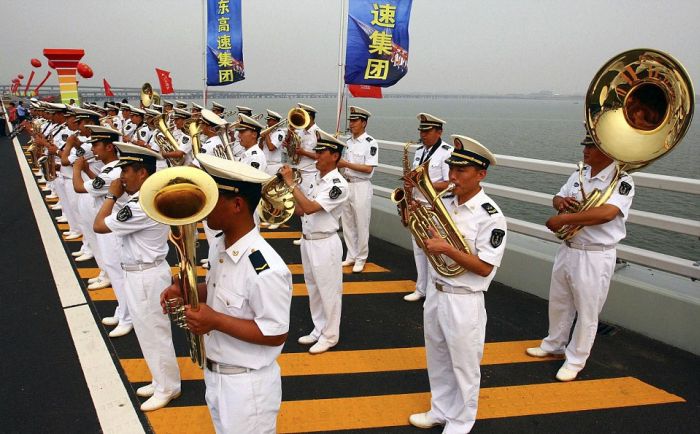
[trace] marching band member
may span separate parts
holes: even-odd
[[[146,117],[146,111],[142,109],[134,107],[131,107],[131,113],[130,117],[131,123],[134,127],[130,132],[126,132],[123,139],[125,143],[131,143],[143,147],[147,147],[152,135],[152,131],[145,121]]]
[[[430,277],[434,285],[429,286],[424,308],[424,330],[427,364],[431,395],[431,407],[428,412],[410,415],[409,422],[418,428],[429,428],[436,425],[445,425],[443,434],[469,433],[476,420],[480,383],[480,367],[485,341],[486,315],[484,295],[496,273],[505,250],[506,232],[506,221],[500,209],[491,198],[486,195],[479,183],[486,177],[488,168],[496,164],[496,159],[488,149],[471,138],[454,135],[455,148],[446,162],[449,166],[449,181],[455,184],[453,197],[443,199],[445,207],[470,249],[470,254],[461,251],[430,229],[431,238],[424,240],[427,253],[433,255],[441,254],[461,265],[466,271],[454,277],[443,277],[430,266]]]
[[[93,224],[98,211],[102,206],[108,194],[111,183],[120,178],[121,168],[116,166],[118,162],[117,149],[114,143],[120,138],[120,132],[103,126],[90,125],[86,127],[92,132],[88,141],[92,146],[92,152],[97,160],[104,164],[99,170],[94,170],[86,163],[84,158],[80,158],[75,162],[73,184],[76,192],[82,198],[86,199],[83,211],[86,216],[92,218]],[[114,338],[126,335],[133,329],[132,319],[129,313],[125,291],[124,273],[120,264],[119,241],[114,233],[95,233],[91,226],[91,231],[94,235],[97,246],[93,250],[101,270],[100,275],[88,286],[88,290],[104,288],[111,286],[114,290],[117,301],[117,306],[113,316],[104,317],[101,321],[104,326],[117,326],[109,332],[109,337]],[[125,206],[127,197],[123,196],[118,199],[118,206]],[[82,172],[83,178],[78,177]]]
[[[588,133],[582,143],[584,164],[583,185],[579,185],[579,171],[572,174],[553,199],[553,208],[561,213],[550,218],[546,222],[547,227],[555,233],[565,225],[582,225],[582,229],[570,239],[561,244],[554,261],[549,292],[549,330],[539,347],[527,348],[527,354],[533,357],[543,357],[553,354],[565,354],[565,361],[555,376],[560,381],[573,381],[584,367],[592,349],[598,326],[598,316],[604,305],[616,264],[616,246],[626,235],[625,225],[635,192],[634,183],[631,176],[624,174],[615,190],[605,204],[580,212],[562,212],[576,210],[577,203],[582,200],[582,191],[590,192],[597,188],[604,192],[613,178],[616,170],[616,162],[605,154],[596,145]],[[577,321],[571,335],[571,328],[575,317]]]
[[[185,102],[180,100],[175,100],[175,108],[183,110],[186,110],[188,106],[189,105]]]
[[[169,117],[172,112],[173,112],[174,108],[173,102],[168,100],[163,99],[163,106],[162,113],[168,116]]]
[[[441,136],[443,127],[446,122],[432,115],[425,113],[420,113],[417,117],[419,121],[419,128],[422,146],[416,151],[411,169],[415,169],[422,164],[429,160],[428,170],[430,179],[436,191],[443,191],[448,185],[449,168],[445,161],[451,154],[453,147],[442,141]],[[412,238],[415,264],[417,273],[416,282],[416,290],[412,293],[403,297],[405,301],[417,301],[425,298],[428,285],[432,284],[429,278],[429,261],[421,249]],[[426,201],[419,193],[415,199],[421,201]]]
[[[126,136],[132,136],[136,126],[136,125],[132,123],[131,118],[131,113],[132,107],[126,103],[122,103],[120,107],[122,108],[120,113],[123,120],[121,125],[122,139]]]
[[[209,255],[212,260],[206,283],[198,284],[200,303],[198,312],[186,308],[187,325],[195,334],[204,335],[207,358],[204,373],[207,405],[217,433],[275,433],[277,416],[281,402],[281,375],[277,360],[288,334],[292,293],[292,276],[284,261],[254,227],[253,215],[261,196],[261,184],[270,178],[267,174],[238,162],[219,159],[208,155],[199,155],[198,159],[203,170],[213,177],[219,189],[219,197],[215,207],[207,218],[209,226],[223,233],[209,247]],[[164,290],[160,299],[164,309],[166,299],[182,296],[178,282]]]
[[[260,170],[264,171],[267,167],[267,162],[264,154],[258,145],[259,133],[264,127],[251,117],[240,114],[236,130],[239,134],[241,146],[245,149],[239,161]]]
[[[218,116],[222,118],[224,117],[223,115],[226,109],[222,104],[216,102],[212,102],[212,106],[211,111],[218,115]]]
[[[282,126],[271,131],[263,137],[261,135],[260,145],[265,156],[266,157],[267,165],[266,173],[274,176],[282,165],[282,143],[286,132]],[[266,118],[267,126],[268,127],[274,126],[282,120],[282,116],[278,113],[268,109]]]
[[[307,112],[310,118],[310,124],[304,129],[298,129],[294,131],[289,126],[284,142],[286,148],[291,140],[291,134],[298,134],[300,141],[300,145],[297,150],[300,157],[297,167],[300,171],[302,183],[300,186],[304,194],[310,194],[309,188],[314,181],[318,172],[315,162],[317,155],[314,151],[317,143],[317,136],[316,132],[321,129],[315,123],[315,118],[317,110],[311,106],[298,102],[297,106]],[[301,245],[303,239],[299,239],[292,241],[296,245]]]
[[[295,184],[292,169],[286,164],[280,171],[286,185],[290,187],[296,203],[295,213],[302,217],[303,239],[301,243],[301,253],[304,272],[304,279],[308,289],[310,309],[314,327],[310,334],[300,337],[297,342],[306,345],[312,345],[308,351],[312,354],[323,353],[338,344],[342,302],[342,244],[337,233],[339,226],[339,218],[348,195],[347,183],[337,170],[337,164],[341,157],[344,144],[324,131],[317,129],[317,143],[314,149],[317,155],[316,164],[318,171],[307,193],[303,191]]]
[[[183,128],[186,120],[192,115],[188,112],[180,109],[174,109],[172,116],[174,124],[174,128],[172,131],[173,136],[178,142],[178,150],[169,152],[163,151],[161,149],[161,155],[165,158],[184,158],[184,165],[187,166],[192,165],[193,161],[192,146],[191,138]]]
[[[236,113],[238,114],[242,114],[247,116],[252,117],[253,113],[251,108],[244,106],[236,106]]]
[[[191,114],[192,112],[192,118],[196,119],[201,117],[201,113],[204,108],[204,107],[198,104],[194,103],[192,103]]]
[[[95,232],[101,234],[114,233],[121,244],[119,251],[125,278],[125,293],[134,328],[145,360],[152,376],[152,383],[137,389],[137,396],[151,397],[140,406],[142,411],[152,411],[163,407],[180,395],[180,375],[172,339],[169,317],[161,313],[160,292],[171,283],[171,271],[166,259],[168,251],[168,226],[154,221],[145,214],[139,203],[139,191],[142,184],[155,170],[160,155],[150,149],[131,144],[117,143],[119,151],[119,161],[114,167],[121,167],[120,178],[110,183],[109,192],[95,218],[94,227]],[[124,194],[129,195],[127,204],[115,211],[115,203]]]
[[[379,146],[376,140],[369,136],[366,132],[367,123],[371,113],[359,107],[350,106],[349,125],[351,136],[346,142],[345,159],[341,159],[338,165],[339,168],[344,168],[344,177],[348,181],[349,197],[341,218],[345,243],[347,247],[347,253],[342,265],[347,266],[354,265],[352,272],[357,273],[363,271],[368,255],[369,228],[372,206],[373,190],[371,180],[374,169],[378,164],[378,152]]]
[[[68,157],[77,139],[77,122],[75,118],[75,113],[68,107],[64,105],[61,110],[66,127],[55,136],[54,141],[58,149],[57,154],[58,159],[57,162],[60,166],[59,196],[64,215],[67,217],[70,230],[65,235],[65,240],[73,240],[81,237],[79,218],[77,211],[77,198],[72,187],[72,180],[73,170]],[[84,254],[89,254],[91,260],[92,254],[85,249],[85,245],[83,245],[80,251]]]
[[[146,111],[145,122],[151,134],[146,146],[147,147],[162,155],[161,149],[157,139],[166,140],[164,136],[161,132],[155,125],[155,121],[158,116],[162,115],[162,113],[155,109],[147,108],[143,110]],[[168,167],[168,162],[163,158],[156,161],[156,171],[162,170]],[[156,106],[154,103],[152,106]]]

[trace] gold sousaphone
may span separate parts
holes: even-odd
[[[192,333],[187,327],[184,313],[186,304],[196,311],[199,307],[196,264],[197,223],[208,215],[213,209],[218,199],[218,189],[215,181],[204,171],[191,167],[172,167],[160,171],[148,177],[141,187],[139,201],[142,208],[149,217],[158,222],[170,225],[171,229],[169,239],[175,245],[179,259],[179,276],[182,298],[167,300],[166,306],[170,319],[185,331],[191,358],[200,368],[204,367],[206,359],[203,336]]]
[[[641,168],[666,154],[678,144],[689,128],[694,110],[694,94],[691,80],[682,65],[668,54],[652,49],[634,49],[617,55],[604,64],[592,80],[586,95],[585,114],[586,127],[598,149],[616,161],[616,174],[608,187],[603,191],[596,189],[589,193],[584,192],[581,184],[582,201],[574,212],[585,211],[605,204],[615,190],[620,179],[625,174]],[[567,225],[560,229],[555,235],[562,240],[567,240],[574,236],[583,226]],[[579,176],[582,177],[583,164],[579,164]]]
[[[150,83],[147,82],[142,85],[141,89],[140,98],[141,103],[144,108],[149,108],[153,104],[160,104],[161,99],[159,94],[154,91]]]

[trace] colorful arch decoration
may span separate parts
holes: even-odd
[[[78,84],[77,86],[76,74],[79,61],[81,60],[85,53],[83,49],[44,49],[43,54],[54,66],[57,72],[59,81],[59,86],[61,101],[66,104],[72,99],[79,103]]]

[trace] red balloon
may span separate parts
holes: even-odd
[[[24,76],[22,74],[18,74],[17,78],[21,79],[19,80],[24,79]]]
[[[55,69],[55,63],[51,60],[50,59],[47,63],[50,68]]]
[[[31,58],[31,65],[38,68],[42,66],[42,62],[38,59],[37,58],[33,58],[32,60]]]
[[[88,79],[92,77],[93,75],[93,71],[89,65],[82,63],[78,63],[77,70],[81,77]]]

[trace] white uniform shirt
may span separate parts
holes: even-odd
[[[454,277],[445,277],[440,275],[431,267],[430,271],[436,281],[444,285],[467,288],[474,292],[487,291],[491,281],[495,275],[505,251],[507,232],[506,220],[498,205],[486,195],[483,189],[462,205],[458,205],[457,197],[445,198],[443,202],[450,216],[458,227],[472,254],[476,254],[481,260],[493,266],[492,272],[488,276],[483,277],[468,271]],[[449,265],[454,263],[451,258],[443,256]]]
[[[184,152],[184,165],[187,166],[191,165],[193,160],[192,146],[192,142],[191,137],[182,131],[178,129],[174,129],[173,134],[174,138],[178,141],[178,147],[180,151]]]
[[[149,142],[147,142],[147,146],[154,151],[160,154],[161,148],[155,137],[160,137],[164,140],[166,140],[163,134],[158,130],[154,131],[149,140]],[[156,171],[159,171],[169,167],[168,161],[164,157],[156,160]]]
[[[132,138],[135,142],[135,139],[141,140],[148,145],[154,133],[146,123],[142,123],[136,130]]]
[[[66,126],[54,137],[54,142],[59,149],[59,155],[65,146],[69,137],[77,132],[73,131]],[[59,162],[60,158],[57,159],[57,164],[60,164],[60,172],[63,178],[72,179],[73,175],[73,170],[72,166],[65,166]],[[75,152],[75,148],[71,149],[71,153]]]
[[[315,124],[307,130],[301,129],[297,129],[296,132],[300,139],[300,146],[305,150],[313,153],[315,145],[317,144],[316,131],[321,129]],[[300,171],[310,173],[317,172],[315,164],[315,159],[306,156],[302,156],[297,166]]]
[[[250,165],[250,166],[263,171],[267,168],[267,162],[264,154],[257,144],[245,150],[241,157],[240,162]]]
[[[120,177],[121,167],[115,167],[119,160],[115,160],[105,165],[104,165],[92,180],[86,180],[83,185],[88,194],[94,198],[94,205],[96,209],[99,209],[104,201],[105,197],[109,194],[109,189],[112,182]],[[127,196],[123,195],[119,200],[115,206],[115,210],[119,205],[120,209],[126,202]]]
[[[206,139],[206,140],[202,142],[201,147],[201,152],[214,156],[215,156],[214,149],[218,147],[223,152],[223,144],[220,138],[216,135]]]
[[[311,214],[305,214],[301,216],[303,233],[307,235],[314,233],[331,233],[339,231],[339,219],[342,213],[343,206],[348,197],[348,187],[347,182],[340,174],[337,169],[334,169],[323,177],[318,172],[310,187],[308,198],[318,203],[323,209]]]
[[[112,214],[105,219],[105,224],[118,238],[120,245],[120,259],[123,264],[131,265],[141,263],[150,263],[165,260],[168,250],[168,226],[157,222],[148,217],[141,208],[139,202],[139,194],[137,191],[123,207],[119,208],[115,205]]]
[[[270,140],[276,149],[274,151],[270,151],[265,140],[262,140],[263,144],[263,151],[265,155],[268,164],[280,164],[282,160],[282,143],[284,139],[286,132],[284,128],[277,128],[269,134]]]
[[[233,317],[255,321],[264,336],[277,336],[288,332],[292,291],[292,275],[283,260],[262,237],[257,229],[253,229],[226,250],[223,236],[216,238],[209,250],[210,269],[207,275],[207,304],[216,311]],[[217,362],[253,369],[259,369],[270,365],[280,355],[283,345],[273,346],[260,345],[243,341],[213,329],[204,338],[208,358]]]
[[[356,139],[351,136],[346,142],[347,146],[345,152],[344,158],[351,163],[367,165],[375,167],[378,165],[378,152],[379,146],[376,140],[371,137],[365,132]],[[356,171],[345,167],[344,172],[345,177],[349,179],[354,179],[367,180],[371,179],[373,172],[367,173]]]
[[[433,183],[447,181],[449,180],[449,166],[444,162],[451,154],[454,147],[441,140],[432,147],[427,149],[423,145],[416,151],[411,168],[415,169],[421,164],[429,159],[428,169],[429,177]],[[415,199],[425,203],[426,201],[422,194],[418,191],[414,189],[414,195]],[[433,147],[437,148],[430,154]]]
[[[625,225],[635,192],[634,183],[631,176],[624,174],[621,178],[610,198],[606,203],[616,206],[620,211],[612,221],[602,224],[583,227],[570,241],[579,244],[595,244],[612,245],[616,244],[625,237],[626,233]],[[590,177],[590,166],[584,166],[584,190],[588,196],[596,188],[604,191],[613,179],[615,172],[615,163],[611,163],[608,167],[602,170],[594,177]],[[580,202],[582,198],[580,191],[578,170],[569,177],[556,196],[566,197],[573,196]]]
[[[136,125],[132,123],[130,119],[128,119],[124,121],[122,126],[123,130],[124,136],[132,136],[135,129],[136,129]]]

